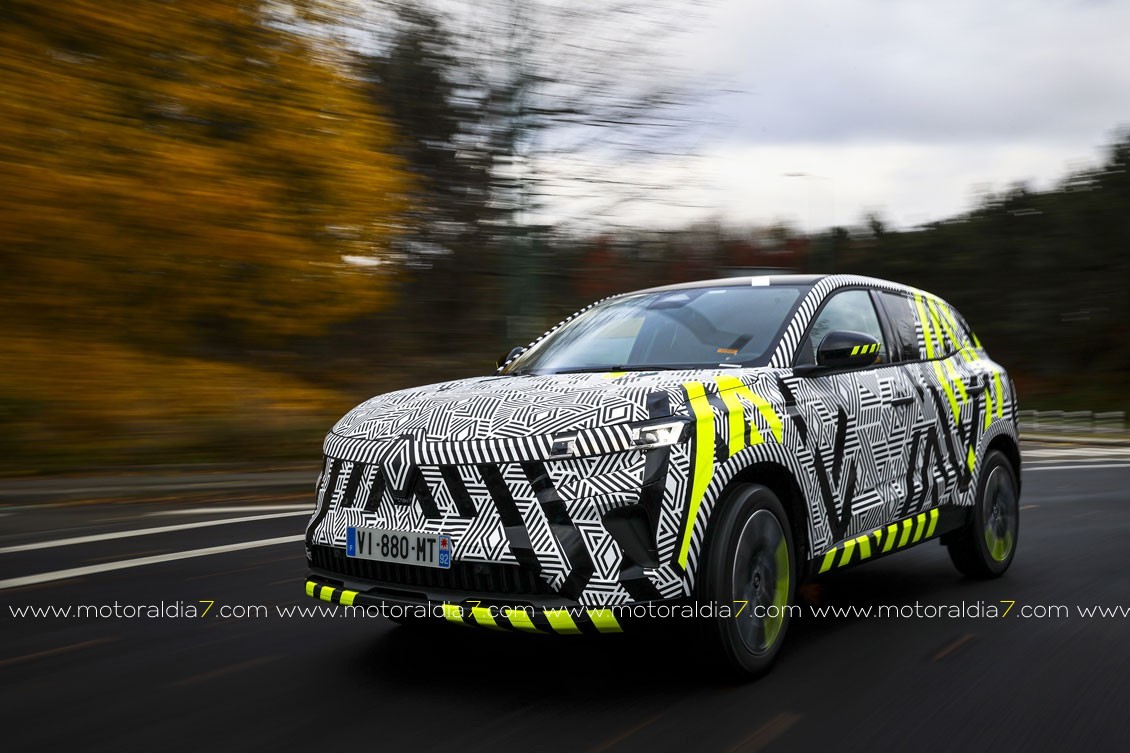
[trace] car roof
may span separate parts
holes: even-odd
[[[699,287],[737,287],[771,285],[797,285],[810,287],[827,280],[829,289],[839,287],[858,285],[890,289],[897,289],[908,293],[921,292],[916,288],[876,277],[864,277],[860,275],[758,275],[742,277],[721,277],[714,279],[701,279],[690,282],[646,288],[631,293],[660,293],[670,291],[683,291]]]
[[[774,285],[795,285],[810,286],[830,276],[826,274],[785,274],[781,275],[770,275],[731,277],[692,281],[671,284],[633,291],[631,293],[644,293],[661,292],[709,287],[740,287]]]

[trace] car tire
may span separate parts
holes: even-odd
[[[948,542],[947,546],[951,559],[959,571],[968,576],[980,578],[995,578],[1003,574],[1011,564],[1016,549],[1019,519],[1019,488],[1015,472],[1008,458],[1000,451],[992,450],[984,457],[975,500],[969,523]]]
[[[699,607],[710,605],[715,613],[703,621],[710,660],[729,674],[759,676],[768,671],[779,653],[789,622],[789,613],[795,595],[797,567],[791,530],[783,505],[771,489],[759,484],[743,484],[730,491],[722,501],[707,541],[698,591]]]

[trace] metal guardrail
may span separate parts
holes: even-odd
[[[1045,433],[1112,434],[1127,433],[1126,413],[1122,411],[1104,412],[1080,411],[1046,411],[1022,410],[1017,412],[1021,431]]]

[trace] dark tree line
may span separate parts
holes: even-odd
[[[868,233],[853,241],[839,243],[840,269],[895,279],[939,293],[964,313],[996,359],[1004,363],[1018,379],[1022,401],[1030,398],[1032,407],[1130,409],[1124,390],[1130,377],[1130,350],[1125,345],[1130,328],[1130,133],[1124,132],[1109,148],[1104,164],[1067,175],[1053,191],[1034,191],[1020,184],[1002,193],[985,196],[971,213],[911,231]]]

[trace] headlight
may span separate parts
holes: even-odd
[[[551,454],[552,458],[566,458],[608,454],[636,449],[645,451],[671,446],[684,440],[689,420],[680,418],[666,418],[633,424],[626,424],[572,432],[564,432],[554,436]]]
[[[666,419],[661,422],[649,422],[630,426],[634,445],[641,449],[647,450],[670,446],[682,441],[688,421],[679,419],[674,420]]]

